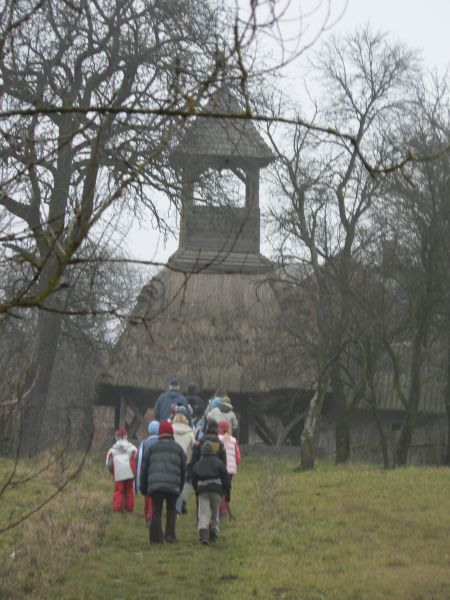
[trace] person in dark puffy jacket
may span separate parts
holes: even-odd
[[[181,446],[175,442],[172,425],[167,421],[162,421],[159,428],[159,441],[146,449],[142,460],[140,484],[141,493],[147,496],[151,496],[152,504],[152,518],[149,535],[151,544],[167,542],[176,543],[176,501],[181,492],[185,478],[186,456]],[[166,504],[166,518],[164,535],[162,527],[162,513],[164,500]]]
[[[219,533],[219,508],[222,495],[224,495],[228,503],[230,499],[230,485],[228,473],[225,464],[216,454],[214,450],[213,445],[210,441],[206,440],[202,445],[201,454],[201,458],[194,466],[192,472],[192,484],[198,498],[198,527],[200,543],[206,545],[211,541],[215,541]]]
[[[206,432],[202,438],[195,441],[192,451],[192,456],[191,461],[188,465],[188,481],[191,481],[192,470],[195,464],[200,460],[201,454],[201,449],[204,442],[207,441],[211,442],[213,447],[214,453],[220,458],[226,467],[227,462],[226,451],[224,445],[218,436],[218,423],[213,420],[207,421],[207,427]]]

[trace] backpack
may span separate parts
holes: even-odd
[[[195,425],[194,432],[195,430],[195,440],[200,441],[201,441],[204,436],[206,432],[207,424],[207,419],[204,417],[200,418]]]

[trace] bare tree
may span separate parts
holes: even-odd
[[[413,54],[398,45],[389,44],[384,36],[364,30],[344,39],[333,38],[324,48],[315,65],[323,78],[325,91],[330,100],[322,110],[328,119],[339,127],[345,124],[353,133],[352,141],[345,138],[328,139],[303,128],[296,129],[289,152],[278,142],[272,127],[267,128],[282,167],[276,175],[287,202],[287,210],[273,211],[282,236],[282,253],[297,245],[306,250],[316,285],[315,297],[311,301],[315,309],[318,369],[324,379],[317,387],[321,391],[311,409],[318,413],[329,381],[333,391],[337,412],[336,435],[336,462],[344,462],[349,458],[351,413],[362,393],[361,382],[351,381],[346,375],[353,309],[352,288],[358,254],[367,242],[369,215],[380,194],[380,178],[369,172],[361,155],[361,149],[379,169],[397,155],[392,141],[396,137],[391,125],[394,114],[399,110],[405,98],[405,87],[413,67]],[[308,444],[310,450],[301,449],[305,468],[313,465],[313,443],[318,423],[316,416],[313,428],[306,428],[302,444]],[[323,113],[318,104],[317,115]]]
[[[0,68],[3,83],[2,108],[4,112],[37,107],[40,112],[31,116],[12,116],[2,122],[0,151],[2,158],[0,204],[13,218],[9,239],[4,240],[10,258],[25,263],[29,271],[21,287],[3,301],[0,310],[4,313],[14,307],[39,307],[34,368],[37,378],[24,415],[22,455],[34,455],[39,447],[39,438],[61,328],[67,265],[76,257],[89,233],[114,202],[122,208],[129,201],[147,206],[163,228],[164,223],[152,197],[152,190],[166,188],[169,176],[162,157],[180,124],[163,114],[143,115],[122,110],[151,105],[164,109],[182,108],[206,94],[222,66],[221,42],[217,33],[217,16],[205,1],[187,2],[175,8],[171,2],[142,4],[133,0],[68,3],[47,0],[37,6],[28,0],[7,2],[9,21],[16,24],[3,32]],[[106,114],[76,110],[92,104],[110,109]]]
[[[447,145],[450,138],[448,82],[433,77],[430,85],[423,79],[416,83],[407,119],[402,120],[403,145],[430,157],[429,160],[411,165],[409,170],[394,174],[387,183],[386,193],[384,229],[395,243],[395,251],[390,266],[388,284],[395,287],[397,305],[395,325],[387,334],[388,326],[384,328],[384,344],[392,362],[395,390],[405,410],[405,416],[396,449],[396,463],[401,466],[406,464],[420,402],[423,386],[423,367],[426,355],[437,351],[438,355],[447,344],[449,283],[448,272],[449,247],[448,242],[450,187],[448,154],[440,151]],[[398,342],[410,346],[411,359],[408,365],[403,364]],[[408,376],[402,378],[405,368]]]

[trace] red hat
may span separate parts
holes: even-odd
[[[159,432],[159,436],[166,435],[174,436],[173,435],[173,428],[170,422],[166,420],[160,423]]]
[[[127,436],[127,432],[125,428],[121,427],[116,431],[115,435],[116,439],[122,438],[126,438]]]
[[[223,420],[219,422],[219,433],[223,434],[224,433],[229,432],[229,423],[227,420]]]

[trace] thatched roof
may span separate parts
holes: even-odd
[[[172,158],[175,164],[185,161],[186,157],[190,158],[237,157],[254,161],[263,166],[269,164],[274,158],[273,154],[258,132],[255,126],[250,119],[217,118],[213,117],[202,117],[196,119],[187,127],[181,140],[174,150]],[[238,101],[227,86],[222,86],[210,99],[202,111],[207,114],[243,114],[243,110]]]
[[[220,273],[207,271],[189,274],[164,268],[142,290],[131,318],[111,355],[108,367],[102,377],[100,384],[137,390],[141,393],[158,392],[167,388],[168,381],[175,376],[181,379],[184,387],[192,381],[203,391],[223,387],[233,394],[248,394],[252,396],[279,391],[311,389],[315,382],[315,369],[296,335],[289,335],[289,325],[299,311],[303,314],[303,334],[314,336],[314,319],[308,318],[308,303],[302,299],[301,287],[289,284],[291,277],[308,282],[308,270],[295,265],[283,270],[273,270],[262,273]],[[445,388],[445,352],[436,346],[425,351],[422,379],[423,386],[419,412],[443,415]],[[390,411],[404,411],[403,407],[394,389],[392,367],[387,356],[378,366],[376,381],[379,409]],[[395,347],[400,359],[403,389],[407,391],[411,349],[409,343]],[[363,400],[358,408],[368,408]]]
[[[129,386],[151,390],[166,389],[168,380],[177,375],[184,384],[195,382],[202,390],[210,390],[220,386],[234,393],[256,393],[288,388],[297,389],[301,388],[300,373],[288,368],[286,361],[277,365],[277,348],[281,341],[276,319],[280,306],[266,274],[220,273],[203,272],[190,275],[164,268],[141,292],[131,319],[114,350],[107,370],[102,379],[103,383],[121,387]]]

